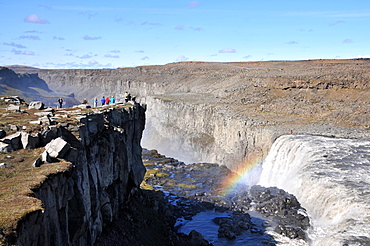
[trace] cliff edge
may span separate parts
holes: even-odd
[[[142,163],[140,142],[145,123],[145,108],[139,104],[121,104],[114,106],[96,109],[71,109],[42,111],[53,118],[54,123],[42,125],[42,129],[39,133],[36,126],[30,126],[28,122],[17,121],[18,126],[25,125],[19,136],[33,136],[34,149],[29,150],[22,137],[18,139],[13,136],[18,134],[16,127],[9,129],[6,121],[2,121],[2,125],[9,133],[3,139],[2,144],[10,144],[15,151],[9,152],[4,148],[0,158],[7,163],[0,168],[2,182],[12,182],[8,188],[4,187],[1,193],[1,230],[2,242],[7,245],[93,245],[105,226],[118,217],[118,212],[123,204],[129,200],[130,193],[139,187],[145,173],[145,168]],[[19,115],[24,119],[39,112],[32,110],[22,110],[18,112],[2,112],[1,116],[5,119],[10,119]],[[16,201],[25,201],[18,205],[26,209],[13,214],[12,207]],[[35,156],[39,155],[41,160],[32,164],[32,158],[27,158],[25,153],[30,153]],[[17,191],[12,195],[17,186],[23,186],[23,192]],[[52,144],[57,141],[63,143],[62,147]],[[46,159],[40,156],[41,152],[46,153]],[[33,206],[27,205],[28,200]],[[18,156],[23,156],[22,161]]]

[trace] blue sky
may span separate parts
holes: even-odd
[[[90,1],[84,0],[0,0],[1,21],[0,38],[0,65],[23,65],[44,68],[106,68],[131,67],[145,65],[158,65],[182,61],[209,61],[220,62],[323,59],[370,57],[370,0],[313,0],[309,1],[285,0],[229,0],[225,1],[211,0],[188,1],[178,0],[134,0],[130,1],[120,0]]]

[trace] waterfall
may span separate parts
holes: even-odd
[[[262,169],[259,184],[268,187],[275,186],[295,195],[309,214],[313,225],[309,233],[313,245],[342,245],[346,243],[350,245],[370,245],[370,154],[370,141],[347,139],[341,139],[318,136],[302,135],[285,135],[276,140],[262,165]]]

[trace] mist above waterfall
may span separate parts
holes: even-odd
[[[262,165],[262,170],[259,184],[265,186],[275,186],[285,190],[295,195],[311,217],[314,226],[310,235],[315,245],[340,245],[350,241],[360,242],[364,240],[370,242],[369,234],[370,228],[370,200],[369,185],[370,175],[369,171],[370,165],[370,142],[362,140],[340,139],[317,136],[291,135],[285,135],[276,140]]]

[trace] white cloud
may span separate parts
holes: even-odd
[[[353,40],[351,39],[346,39],[342,41],[344,42],[342,43],[348,43],[346,44],[350,43],[353,43]]]
[[[190,58],[188,58],[186,57],[182,55],[183,56],[179,56],[176,60],[177,62],[186,61]]]
[[[191,7],[196,7],[200,5],[201,4],[197,1],[190,1],[186,4]]]
[[[147,56],[144,57],[140,59],[142,60],[146,60],[150,58]]]
[[[102,64],[95,60],[90,60],[89,62],[85,63],[67,62],[69,63],[47,63],[48,67],[53,68],[75,68],[79,69],[94,68],[112,68],[112,63]]]
[[[248,59],[253,56],[250,55],[247,55],[242,58],[244,59]]]
[[[85,40],[98,40],[103,38],[99,36],[96,37],[93,37],[86,35],[82,38]]]
[[[11,52],[16,55],[28,55],[32,56],[36,54],[35,53],[31,51],[25,50],[27,51],[23,51],[12,49]]]
[[[40,37],[38,36],[32,35],[28,35],[30,36],[21,36],[18,38],[23,39],[27,39],[36,40],[40,40]]]
[[[66,40],[64,38],[55,36],[54,35],[53,40]]]
[[[191,27],[192,30],[197,31],[204,31],[204,29],[200,27]]]
[[[336,22],[329,24],[329,26],[333,26],[341,24],[344,24],[346,22],[344,21],[336,21]]]
[[[184,28],[184,25],[179,25],[175,27],[175,30],[184,30],[185,26]]]
[[[117,55],[116,55],[107,54],[103,56],[106,58],[119,58],[119,56]]]
[[[299,42],[297,41],[290,41],[288,42],[287,43],[287,44],[292,45],[299,44]]]
[[[221,50],[220,49],[218,53],[236,53],[236,50],[231,48],[225,48]]]
[[[28,48],[26,46],[19,44],[17,44],[13,42],[11,43],[3,43],[3,45],[11,46],[17,48]]]
[[[48,24],[49,22],[49,21],[40,17],[35,14],[34,14],[27,16],[24,20],[24,21],[29,23],[44,24]]]

